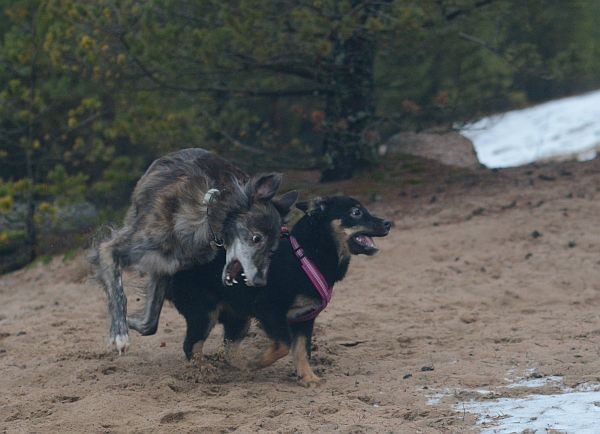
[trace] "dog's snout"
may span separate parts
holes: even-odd
[[[392,226],[392,222],[388,220],[384,220],[383,223],[384,228],[387,234],[388,231],[389,232]]]

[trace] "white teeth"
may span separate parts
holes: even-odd
[[[233,283],[238,284],[239,283],[234,277],[233,282]]]
[[[246,277],[245,273],[242,272],[241,275],[242,277]]]

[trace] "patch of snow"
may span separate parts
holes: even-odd
[[[428,396],[427,405],[433,406],[439,404],[441,400],[447,396],[451,395],[452,392],[448,389],[447,388]]]
[[[501,398],[493,401],[461,403],[454,408],[458,411],[466,411],[480,415],[478,422],[483,425],[482,433],[505,434],[524,431],[544,433],[551,429],[560,430],[571,433],[589,434],[598,433],[600,422],[600,392],[576,392],[548,395],[533,395],[523,398]]]
[[[508,385],[504,386],[504,388],[517,388],[521,387],[530,388],[540,388],[546,385],[554,383],[562,383],[562,377],[558,376],[551,376],[547,377],[522,379]]]
[[[539,160],[561,157],[574,157],[580,160],[594,159],[600,149],[600,90],[586,94],[560,99],[524,109],[512,111],[484,118],[463,127],[460,133],[473,142],[480,162],[489,168],[512,167],[522,165]]]
[[[475,392],[482,395],[488,395],[493,394],[493,391],[485,389],[479,389],[475,391]]]
[[[564,389],[567,392],[600,392],[600,384],[590,383],[584,383],[580,384],[574,388],[570,388],[568,387]]]
[[[600,384],[586,382],[573,387],[564,387],[562,376],[554,376],[531,378],[536,371],[533,367],[525,371],[526,376],[516,380],[507,380],[513,382],[496,390],[500,394],[502,389],[525,388],[542,388],[548,385],[561,385],[562,393],[544,395],[537,393],[525,397],[488,399],[482,401],[474,400],[456,403],[454,407],[456,411],[478,414],[478,423],[482,433],[495,434],[521,433],[525,431],[529,433],[545,433],[549,430],[557,430],[561,432],[589,434],[600,432]],[[481,395],[492,395],[494,391],[483,389],[472,390],[468,389],[456,390],[446,388],[435,391],[428,398],[427,405],[437,405],[445,398],[461,391],[476,392]],[[511,377],[514,371],[508,371],[507,376]]]
[[[478,422],[482,429],[482,433],[494,433],[499,434],[520,432],[545,433],[551,429],[572,433],[598,433],[600,425],[600,384],[588,383],[582,383],[575,387],[562,387],[562,393],[546,395],[534,394],[519,398],[498,398],[493,400],[461,402],[454,406],[455,410],[461,412],[465,411],[479,415]],[[520,387],[529,388],[541,388],[547,385],[563,385],[563,378],[559,376],[552,376],[536,378],[530,378],[536,369],[529,369],[525,372],[529,375],[500,388],[509,389]],[[477,390],[482,394],[489,391]],[[511,376],[512,371],[507,374]]]

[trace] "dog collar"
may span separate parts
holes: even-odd
[[[290,235],[288,237],[295,255],[298,259],[304,272],[315,288],[321,299],[321,306],[297,317],[287,320],[291,323],[297,323],[309,321],[314,319],[325,309],[332,299],[333,293],[333,286],[329,286],[325,278],[316,265],[305,255],[304,251],[294,236]],[[288,235],[289,233],[286,228],[282,228],[282,235]]]

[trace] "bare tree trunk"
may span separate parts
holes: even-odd
[[[357,30],[350,38],[341,41],[336,34],[332,39],[333,44],[332,57],[335,66],[330,79],[333,92],[327,97],[325,110],[327,126],[322,152],[327,166],[322,173],[321,180],[324,182],[350,178],[356,170],[366,166],[374,160],[374,151],[364,139],[363,133],[373,118],[375,108],[374,93],[374,66],[376,42],[361,30]],[[364,24],[370,16],[376,14],[381,2],[363,7],[360,21]],[[355,1],[354,7],[360,7],[363,2]]]
[[[27,200],[26,226],[26,230],[25,245],[27,249],[27,256],[28,262],[32,262],[36,257],[37,234],[35,226],[35,204],[34,195],[30,194]]]
[[[37,235],[35,225],[35,212],[36,208],[35,201],[35,181],[36,175],[34,165],[34,134],[33,115],[37,75],[36,63],[37,59],[36,28],[36,13],[34,12],[31,19],[31,33],[33,54],[31,58],[29,84],[29,93],[28,108],[29,114],[27,134],[27,149],[25,149],[26,159],[26,166],[27,176],[30,181],[29,189],[26,200],[27,209],[25,222],[26,226],[26,231],[25,244],[28,251],[27,253],[29,262],[33,261],[36,257]]]

